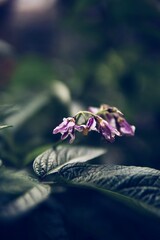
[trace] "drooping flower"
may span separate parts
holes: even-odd
[[[72,143],[74,141],[75,137],[75,131],[78,131],[83,133],[83,135],[87,135],[91,131],[96,131],[102,135],[105,139],[111,142],[113,142],[115,138],[116,134],[118,136],[126,135],[129,136],[133,136],[135,132],[135,126],[129,124],[124,117],[123,113],[118,109],[119,108],[109,106],[109,105],[104,104],[99,107],[101,108],[93,107],[89,107],[88,111],[81,111],[77,113],[74,117],[63,118],[63,122],[53,130],[53,134],[61,133],[61,139],[63,140],[69,137],[71,137],[70,138],[69,142]],[[81,121],[82,123],[83,124],[78,123]],[[83,119],[83,123],[81,120]]]
[[[118,130],[110,125],[107,121],[102,118],[98,116],[97,117],[97,126],[98,124],[97,128],[99,133],[102,134],[103,137],[107,140],[111,142],[113,142],[115,138],[115,135],[120,136],[120,134]]]
[[[118,119],[117,117],[117,122],[119,130],[122,135],[134,136],[135,130],[135,126],[129,124],[124,118],[120,117]]]
[[[74,132],[75,124],[75,119],[71,117],[67,117],[69,118],[63,118],[63,122],[53,130],[53,134],[61,133],[62,134],[61,139],[63,140],[67,138],[68,137],[70,137],[70,141],[68,142],[72,143],[74,141],[75,137],[75,130]]]
[[[129,124],[126,120],[123,115],[120,111],[115,109],[116,110],[111,113],[107,113],[106,116],[106,118],[109,123],[112,127],[114,127],[119,131],[120,135],[120,136],[125,135],[130,136],[134,136],[135,130],[135,126]]]
[[[91,131],[98,131],[96,127],[96,121],[94,117],[90,117],[87,122],[86,125],[81,125],[80,127],[84,129],[82,131],[84,135],[88,135],[88,132]]]
[[[96,121],[94,117],[90,117],[87,122],[86,125],[86,129],[87,127],[88,131],[92,131],[91,130],[97,131],[96,126]]]
[[[133,136],[135,132],[135,126],[129,124],[124,117],[123,113],[117,108],[116,107],[112,107],[108,105],[104,104],[103,104],[99,107],[101,108],[89,107],[89,111],[90,111],[95,114],[99,113],[99,115],[105,119],[109,124],[111,127],[115,128],[119,132],[119,136],[125,135],[129,136]]]

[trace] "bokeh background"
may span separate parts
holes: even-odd
[[[123,112],[130,123],[136,125],[136,136],[132,138],[117,138],[114,144],[105,143],[98,135],[92,133],[87,137],[77,140],[76,144],[87,144],[95,146],[105,146],[109,151],[103,162],[130,165],[148,166],[160,169],[160,147],[159,143],[160,129],[160,4],[158,0],[141,0],[137,1],[131,0],[67,0],[0,0],[0,124],[9,124],[14,126],[0,134],[0,158],[8,164],[21,167],[31,162],[37,154],[58,140],[60,136],[52,136],[52,129],[61,122],[62,118],[73,114],[80,109],[85,109],[89,106],[98,106],[103,102],[117,107]]]

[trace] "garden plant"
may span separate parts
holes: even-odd
[[[1,184],[0,187],[0,233],[1,239],[54,239],[58,240],[65,239],[87,239],[91,240],[116,239],[158,239],[157,237],[160,233],[159,227],[160,219],[160,172],[154,169],[145,167],[128,166],[102,163],[99,159],[103,154],[107,158],[106,150],[109,148],[109,143],[113,144],[117,137],[129,137],[135,135],[135,126],[128,123],[123,114],[118,108],[109,106],[103,103],[100,107],[90,107],[86,110],[82,110],[73,116],[65,117],[61,123],[53,129],[53,134],[61,134],[61,140],[37,156],[33,162],[33,168],[25,168],[20,170],[6,166],[1,160],[0,175]],[[103,147],[90,147],[90,145],[83,146],[79,143],[74,144],[75,139],[79,138],[81,134],[86,137],[94,131],[95,136],[100,136],[103,143]],[[8,128],[10,129],[8,125],[2,125],[1,130]],[[69,144],[63,140],[69,141]]]

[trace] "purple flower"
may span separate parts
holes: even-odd
[[[120,136],[120,134],[118,130],[114,127],[111,126],[107,121],[102,118],[98,116],[97,118],[98,128],[98,132],[102,134],[103,137],[107,140],[111,142],[113,142],[115,138],[115,134],[116,135]]]
[[[72,143],[74,141],[75,137],[75,131],[78,131],[83,133],[83,135],[87,135],[91,131],[96,131],[102,135],[105,139],[111,142],[113,142],[115,138],[115,135],[120,136],[124,135],[133,136],[135,132],[135,128],[134,126],[129,124],[125,119],[123,115],[117,108],[107,105],[103,104],[99,108],[93,107],[89,107],[88,111],[83,111],[79,112],[73,117],[63,118],[63,122],[53,130],[53,134],[61,133],[61,139],[63,140],[69,137],[71,137],[70,138],[69,142]],[[79,124],[82,113],[86,123],[84,124]]]
[[[86,125],[82,125],[78,126],[81,127],[84,135],[88,135],[88,132],[93,130],[94,131],[98,131],[96,127],[96,121],[94,117],[90,117],[87,122]]]
[[[74,141],[75,137],[75,130],[74,132],[75,126],[75,119],[71,117],[67,117],[69,118],[63,118],[63,122],[53,130],[53,134],[61,133],[62,134],[61,139],[63,140],[67,138],[68,136],[70,137],[70,141],[68,142],[72,143]]]
[[[130,136],[134,136],[135,130],[135,126],[129,124],[122,115],[123,114],[119,113],[116,112],[111,114],[106,114],[106,117],[109,124],[113,127],[117,129],[117,130],[120,134],[120,136],[125,135]]]
[[[87,122],[86,125],[82,124],[83,125],[77,125],[74,118],[70,117],[66,118],[63,118],[63,122],[53,130],[53,134],[61,133],[62,134],[61,139],[63,140],[67,138],[68,137],[70,137],[70,141],[68,142],[72,143],[74,141],[75,137],[75,130],[81,132],[83,132],[84,135],[87,135],[89,131],[93,131],[91,130],[97,131],[96,126],[96,119],[95,121],[94,117],[90,117]]]
[[[119,130],[122,136],[123,135],[134,136],[135,130],[135,126],[129,124],[124,118],[120,117],[118,119],[117,117],[117,122]]]
[[[90,117],[87,122],[86,124],[86,128],[90,131],[93,130],[97,131],[96,126],[96,121],[94,117]]]
[[[125,135],[130,136],[134,136],[135,130],[135,126],[129,124],[125,119],[122,112],[118,109],[119,108],[108,106],[110,105],[102,104],[99,109],[94,107],[90,107],[89,110],[94,113],[103,113],[99,115],[102,117],[109,123],[110,127],[112,127],[118,131],[119,132],[119,136]]]

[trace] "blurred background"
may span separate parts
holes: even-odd
[[[160,2],[156,0],[141,0],[137,1],[131,0],[67,0],[0,0],[0,123],[13,125],[10,129],[3,131],[0,136],[0,158],[9,165],[20,167],[31,163],[35,156],[43,150],[57,141],[60,136],[52,135],[52,129],[61,122],[63,117],[72,115],[81,109],[85,109],[89,106],[98,106],[103,103],[118,107],[123,112],[130,123],[136,126],[136,134],[134,138],[117,138],[114,144],[105,143],[98,135],[92,133],[76,142],[80,144],[87,144],[95,146],[104,146],[108,149],[108,153],[103,162],[130,165],[148,166],[160,169],[160,148],[159,144],[160,126]]]

